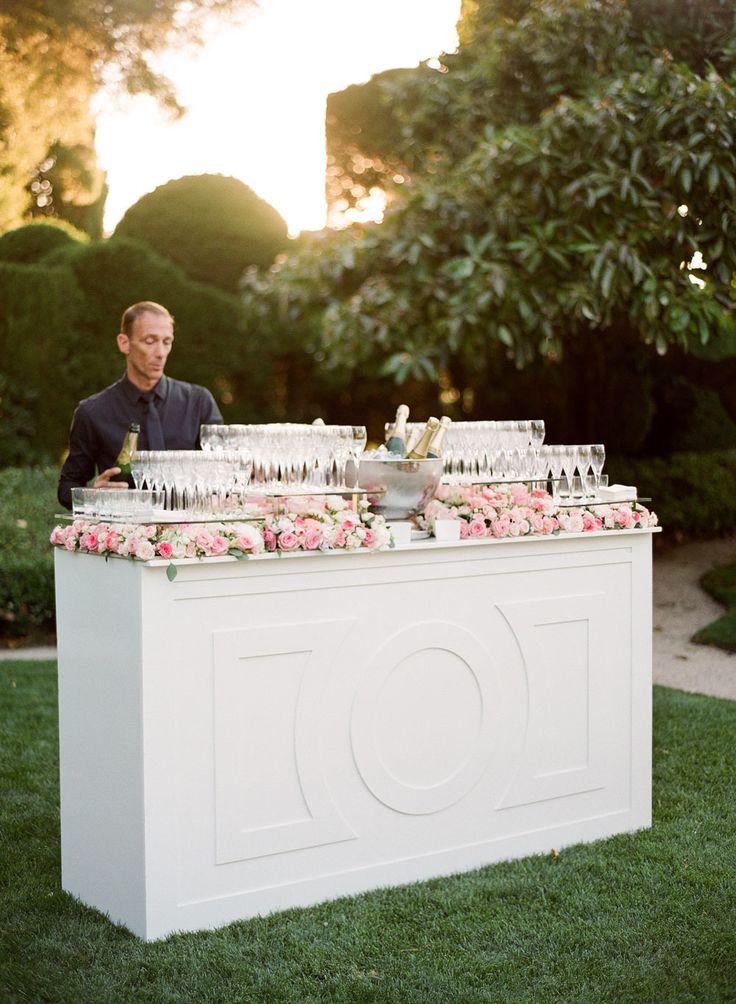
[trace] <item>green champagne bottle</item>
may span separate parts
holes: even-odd
[[[386,447],[389,453],[397,456],[404,457],[406,453],[406,426],[409,413],[408,405],[402,404],[397,409],[395,422],[389,431],[389,434],[386,441]]]
[[[447,431],[451,424],[451,419],[444,415],[440,420],[439,426],[430,441],[427,456],[429,458],[441,458],[443,453],[445,439]]]
[[[129,427],[114,465],[120,468],[120,473],[112,477],[111,481],[127,482],[129,487],[133,487],[134,483],[131,471],[131,462],[133,453],[138,449],[138,436],[140,432],[140,425],[136,423],[132,423]]]
[[[407,455],[407,459],[412,460],[420,460],[427,459],[429,450],[429,445],[440,425],[439,420],[435,417],[430,417],[418,442]]]

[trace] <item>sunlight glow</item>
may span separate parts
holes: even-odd
[[[214,22],[201,49],[166,53],[156,65],[171,78],[188,113],[178,122],[170,122],[152,99],[143,97],[122,99],[103,92],[97,98],[97,148],[101,165],[107,172],[109,189],[104,226],[109,233],[128,207],[143,194],[172,179],[191,174],[218,173],[237,176],[283,215],[292,234],[326,225],[324,108],[327,95],[388,68],[412,65],[456,48],[460,0],[372,0],[369,5],[352,0],[263,0],[235,25]],[[370,219],[381,217],[384,194],[371,191],[362,199],[355,218]]]

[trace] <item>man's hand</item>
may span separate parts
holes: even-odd
[[[120,473],[120,467],[114,467],[105,470],[98,475],[93,483],[92,487],[96,489],[102,488],[113,489],[128,489],[128,484],[124,481],[110,481],[111,478]]]

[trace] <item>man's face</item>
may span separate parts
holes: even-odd
[[[127,358],[127,376],[134,384],[144,390],[150,390],[155,386],[163,374],[165,365],[173,343],[173,327],[170,319],[158,314],[144,313],[135,320],[130,338],[122,333],[118,335],[117,341],[119,349]]]

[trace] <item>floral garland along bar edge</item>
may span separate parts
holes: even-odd
[[[130,558],[137,560],[199,558],[226,556],[241,558],[266,552],[285,553],[296,551],[385,550],[393,546],[391,531],[383,517],[370,512],[367,501],[360,499],[355,510],[343,498],[290,500],[286,515],[270,515],[254,522],[162,525],[97,522],[77,518],[68,525],[54,527],[49,542],[68,551]],[[637,503],[595,504],[560,509],[547,491],[518,484],[503,487],[441,486],[424,511],[414,518],[418,528],[432,531],[437,519],[460,520],[460,539],[492,537],[497,539],[658,526],[657,515]],[[177,574],[173,563],[168,570],[170,579]]]

